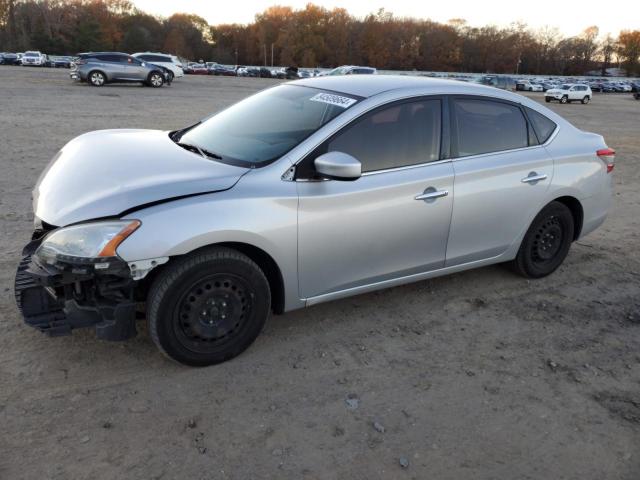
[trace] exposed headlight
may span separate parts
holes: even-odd
[[[119,245],[140,226],[141,222],[137,220],[128,220],[124,221],[109,221],[81,224],[59,229],[48,235],[34,254],[43,262],[51,264],[61,261],[65,261],[73,263],[93,263],[103,261],[116,256],[116,250]]]

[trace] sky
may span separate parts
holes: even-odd
[[[447,1],[401,0],[353,0],[339,2],[330,0],[315,0],[311,2],[326,8],[345,7],[353,16],[362,17],[381,8],[399,17],[406,16],[444,22],[452,18],[464,18],[471,26],[481,26],[490,24],[505,26],[512,22],[523,21],[535,29],[547,25],[558,27],[565,36],[577,35],[588,26],[597,25],[601,34],[610,33],[615,36],[623,29],[639,29],[640,22],[637,18],[637,3],[625,0],[609,4],[602,0],[563,1],[509,0],[451,0]],[[229,1],[191,0],[133,0],[134,5],[149,13],[165,16],[178,12],[194,13],[206,19],[210,24],[233,23],[251,23],[256,14],[273,5],[284,5],[299,9],[304,7],[310,0],[235,0]]]

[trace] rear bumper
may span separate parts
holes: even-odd
[[[75,268],[64,270],[54,267],[41,265],[33,259],[29,250],[30,245],[25,248],[24,256],[17,269],[14,286],[16,302],[26,324],[50,336],[69,335],[75,328],[95,327],[98,338],[114,341],[124,340],[136,336],[135,319],[136,304],[133,298],[133,279],[125,277],[123,265],[118,265],[108,273],[103,274],[89,273],[89,269]]]

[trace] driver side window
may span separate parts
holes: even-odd
[[[431,162],[440,159],[441,125],[441,103],[440,98],[399,103],[377,109],[355,121],[326,142],[326,152],[339,151],[353,156],[361,162],[363,173]]]

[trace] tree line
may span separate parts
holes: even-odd
[[[473,27],[463,19],[453,19],[446,23],[412,18],[400,18],[382,9],[363,18],[353,17],[344,8],[327,9],[310,3],[303,9],[275,6],[256,15],[253,23],[209,25],[205,19],[194,14],[177,13],[167,18],[150,15],[138,9],[128,0],[0,0],[0,51],[40,50],[52,54],[73,54],[84,51],[163,51],[194,60],[216,61],[220,63],[256,65],[290,65],[304,67],[332,67],[345,64],[370,65],[378,69],[564,75],[579,75],[595,70],[602,72],[613,66],[624,67],[628,75],[640,75],[640,30],[623,31],[617,36],[601,35],[597,26],[589,26],[578,36],[564,37],[557,28],[549,27],[534,30],[520,22],[504,27],[493,26]]]

